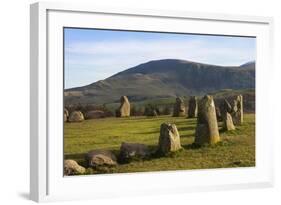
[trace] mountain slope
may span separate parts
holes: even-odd
[[[112,76],[104,80],[99,81],[86,86],[65,90],[65,100],[66,104],[87,103],[95,103],[99,104],[106,103],[115,102],[119,100],[120,96],[127,95],[131,101],[139,101],[151,98],[157,98],[193,95],[200,95],[223,89],[237,89],[254,88],[255,84],[255,64],[251,63],[236,67],[226,67],[172,59],[151,61],[123,71]]]

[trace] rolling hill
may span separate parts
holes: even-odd
[[[129,97],[130,101],[143,101],[149,99],[167,98],[171,97],[195,95],[200,95],[225,89],[239,90],[244,89],[255,88],[255,62],[249,62],[240,66],[232,67],[217,66],[182,60],[170,59],[166,59],[162,60],[151,61],[125,70],[103,80],[98,81],[86,86],[68,89],[64,91],[65,98],[64,99],[66,105],[79,103],[84,104],[101,104],[119,102],[120,96],[125,95]]]

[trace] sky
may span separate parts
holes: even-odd
[[[256,39],[252,37],[218,36],[210,35],[186,34],[146,32],[121,31],[90,29],[64,28],[64,58],[65,88],[84,86],[111,76],[116,73],[146,62],[153,60],[168,59],[178,59],[217,65],[228,66],[238,66],[250,61],[254,61],[256,56]]]

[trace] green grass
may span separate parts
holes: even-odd
[[[78,163],[85,166],[84,156],[89,150],[96,149],[108,149],[113,151],[118,154],[121,143],[126,142],[142,143],[148,145],[152,149],[156,149],[158,142],[160,127],[161,123],[166,122],[175,123],[181,136],[181,143],[184,149],[167,157],[153,157],[150,159],[142,161],[134,161],[128,164],[123,164],[113,168],[108,168],[101,170],[94,170],[88,169],[88,173],[118,173],[133,172],[154,171],[175,170],[198,169],[217,168],[240,167],[246,167],[255,166],[255,114],[247,114],[243,117],[245,121],[242,126],[237,127],[235,131],[224,132],[220,131],[222,141],[215,145],[196,148],[191,144],[194,142],[194,135],[196,124],[196,119],[187,119],[184,117],[161,116],[156,118],[142,117],[118,118],[108,118],[91,120],[87,120],[81,123],[65,123],[64,134],[64,146],[65,158],[77,160]]]

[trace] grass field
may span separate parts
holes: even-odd
[[[220,131],[222,141],[216,145],[197,148],[191,145],[194,141],[194,135],[196,124],[196,119],[187,119],[183,117],[160,116],[155,118],[143,117],[117,118],[109,118],[89,120],[79,123],[65,123],[64,132],[64,147],[65,159],[73,159],[83,166],[87,166],[84,159],[85,153],[93,149],[105,149],[112,150],[117,155],[122,142],[142,143],[148,145],[153,150],[157,147],[161,123],[168,122],[176,124],[181,137],[182,150],[167,157],[155,157],[142,161],[134,161],[128,164],[122,164],[115,167],[101,170],[94,170],[88,169],[88,174],[103,173],[119,173],[134,172],[153,171],[176,170],[197,169],[216,168],[239,167],[246,167],[255,166],[255,114],[244,114],[244,122],[242,126],[238,126],[235,131],[224,132]]]

